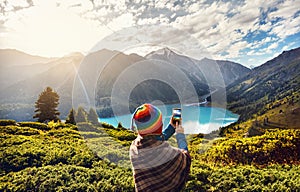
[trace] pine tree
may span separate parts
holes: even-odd
[[[87,118],[90,123],[91,121],[91,123],[96,125],[97,123],[98,125],[98,116],[95,109],[94,108],[90,108]]]
[[[38,122],[56,121],[59,121],[59,112],[57,109],[59,102],[59,96],[51,87],[47,87],[39,96],[38,100],[35,102],[35,106],[36,110],[35,111],[35,116],[34,114],[33,118],[38,118]]]
[[[123,128],[123,126],[121,122],[118,122],[117,128]]]
[[[87,122],[87,113],[82,106],[79,106],[77,110],[77,112],[75,118],[77,123],[82,122]]]
[[[71,124],[76,125],[75,116],[75,112],[73,108],[70,110],[70,111],[66,120],[66,124],[67,123]]]

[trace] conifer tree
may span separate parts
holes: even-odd
[[[36,110],[35,111],[34,110],[35,114],[33,117],[33,118],[37,118],[37,121],[40,122],[55,121],[59,121],[59,112],[57,109],[59,102],[59,96],[51,87],[47,87],[39,96],[38,100],[35,102],[35,106]]]
[[[70,110],[70,111],[66,120],[66,124],[67,123],[71,124],[76,125],[75,116],[75,112],[73,108]]]
[[[76,123],[83,122],[87,122],[87,113],[82,106],[79,106],[77,110],[76,116],[75,117]]]
[[[87,118],[90,123],[91,121],[91,123],[96,125],[97,123],[98,125],[98,116],[95,109],[94,108],[90,108]]]
[[[123,126],[121,122],[118,122],[117,128],[123,128]]]

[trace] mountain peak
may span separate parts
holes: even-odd
[[[278,69],[283,66],[284,66],[287,61],[293,61],[297,59],[300,59],[300,47],[285,51],[282,52],[282,53],[275,57],[263,64],[254,68],[256,70],[260,70],[272,67],[278,67]]]
[[[174,51],[167,47],[160,49],[155,52],[160,53],[166,55],[171,55],[169,54],[174,53]]]
[[[145,57],[148,58],[154,55],[156,55],[168,57],[173,54],[176,54],[174,51],[167,47],[166,47],[159,49],[155,51],[153,51],[146,55]]]
[[[206,57],[204,57],[200,60],[203,61],[211,61],[213,60]]]
[[[21,51],[13,49],[0,49],[0,66],[3,67],[9,67],[18,65],[19,66],[36,64],[37,63],[48,63],[48,62],[56,60],[58,58],[53,57],[53,58],[44,57],[33,55],[31,55]]]

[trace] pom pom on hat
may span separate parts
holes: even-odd
[[[133,130],[133,123],[135,123],[137,131],[141,136],[146,135],[160,135],[162,132],[162,124],[163,126],[162,119],[162,115],[160,110],[156,107],[151,104],[143,104],[137,108],[133,114],[132,119],[132,123],[131,127]]]

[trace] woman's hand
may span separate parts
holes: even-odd
[[[180,125],[177,121],[175,127],[176,134],[177,133],[183,133],[184,135],[184,129],[181,124]]]
[[[180,123],[177,121],[176,121],[174,125],[173,120],[173,114],[172,117],[171,116],[169,124],[172,125],[173,128],[176,129],[176,124],[180,124],[181,124],[182,118],[180,118]]]

